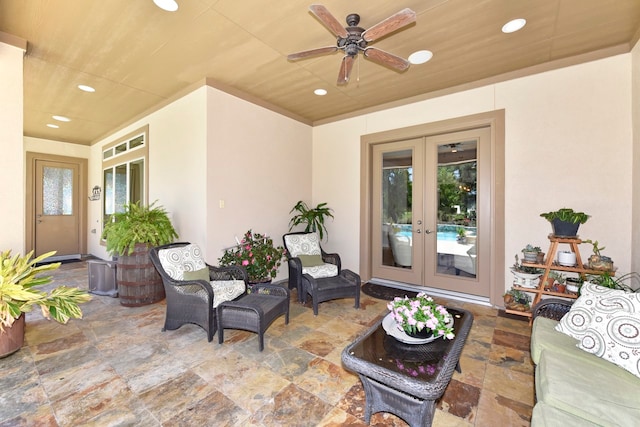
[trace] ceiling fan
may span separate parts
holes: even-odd
[[[358,14],[350,14],[346,17],[347,27],[343,26],[323,5],[315,4],[308,8],[337,38],[336,46],[328,46],[295,53],[288,55],[288,60],[293,61],[332,53],[338,50],[344,50],[344,55],[338,76],[337,85],[344,85],[348,83],[352,68],[358,53],[362,52],[364,56],[380,64],[399,71],[405,71],[410,65],[408,61],[400,57],[379,49],[367,45],[416,21],[416,13],[407,7],[366,30],[358,26],[360,19]]]

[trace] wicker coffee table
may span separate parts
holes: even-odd
[[[439,338],[427,344],[404,344],[386,333],[382,326],[382,320],[342,351],[342,360],[345,367],[357,373],[362,381],[366,399],[365,420],[368,424],[372,414],[378,412],[390,412],[403,419],[411,426],[431,426],[435,409],[435,403],[443,394],[451,379],[454,369],[460,370],[459,358],[473,321],[473,315],[466,310],[448,309],[454,317],[454,332],[456,336],[452,341]]]

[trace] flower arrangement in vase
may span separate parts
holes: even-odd
[[[270,281],[277,276],[277,270],[281,264],[285,254],[285,250],[282,246],[275,247],[272,239],[262,234],[252,232],[252,230],[248,230],[238,245],[226,250],[224,254],[219,260],[219,266],[228,266],[235,265],[240,266],[246,269],[250,283],[260,283]]]
[[[410,336],[415,336],[426,337],[432,334],[437,337],[443,336],[446,339],[453,339],[455,336],[453,332],[453,318],[446,308],[436,303],[432,298],[423,292],[419,292],[415,298],[403,297],[397,297],[388,303],[387,307],[391,312],[394,319],[400,330],[402,330]],[[425,334],[419,335],[420,331]]]

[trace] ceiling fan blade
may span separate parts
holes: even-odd
[[[335,46],[330,46],[308,50],[290,54],[286,57],[289,61],[293,61],[327,54],[332,53],[339,49]]]
[[[406,8],[393,15],[368,29],[361,35],[367,42],[371,42],[412,23],[416,21],[416,14],[413,10]]]
[[[373,47],[369,47],[364,50],[364,55],[368,58],[383,65],[388,67],[393,68],[399,71],[404,71],[409,68],[410,64],[408,61],[400,57],[379,49]]]
[[[353,56],[347,55],[343,59],[340,69],[337,82],[338,85],[344,85],[348,83],[352,68],[355,60]]]
[[[344,27],[328,10],[325,6],[318,4],[312,4],[309,8],[312,13],[336,36],[344,38],[348,37],[348,33]]]

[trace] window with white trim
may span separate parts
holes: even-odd
[[[148,205],[148,125],[112,143],[108,144],[103,148],[102,161],[104,198],[102,207],[103,213],[103,224],[109,220],[110,215],[124,211],[126,204],[139,202],[143,205]]]

